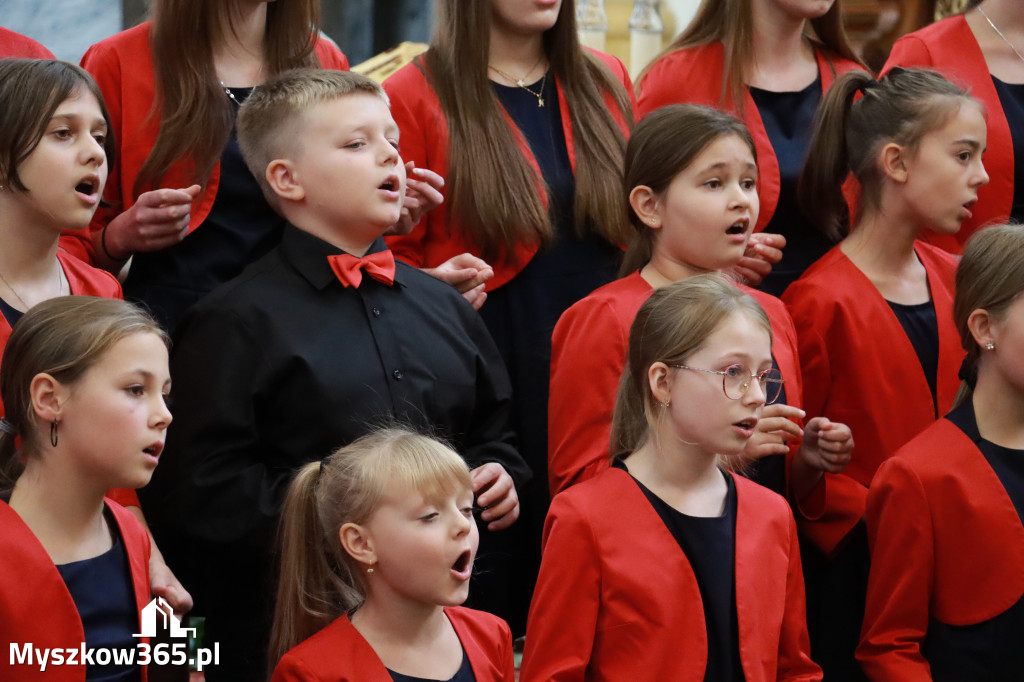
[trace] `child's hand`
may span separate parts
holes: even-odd
[[[734,266],[729,271],[734,277],[750,286],[757,286],[771,271],[773,266],[781,260],[786,242],[785,237],[780,234],[760,232],[751,235],[743,258]]]
[[[785,454],[789,451],[787,441],[793,438],[800,438],[803,432],[800,426],[795,420],[801,420],[805,415],[804,411],[792,406],[781,404],[773,404],[762,407],[760,418],[755,428],[754,434],[747,442],[743,452],[744,458],[753,460],[772,455]]]
[[[384,234],[391,235],[405,235],[410,233],[425,213],[438,207],[443,203],[444,198],[440,190],[444,187],[445,181],[440,175],[428,169],[422,168],[415,168],[414,162],[410,161],[405,164],[407,177],[406,192],[404,197],[399,221],[389,230]]]
[[[495,531],[507,528],[517,520],[520,510],[518,496],[512,479],[508,472],[499,463],[491,462],[474,469],[471,473],[471,477],[476,504],[484,509],[480,518],[487,523],[488,530]]]
[[[453,257],[435,268],[425,268],[425,272],[455,287],[478,310],[486,298],[483,285],[494,276],[494,272],[490,265],[481,259],[468,253],[464,253]]]
[[[851,461],[854,443],[851,431],[847,425],[830,421],[823,417],[817,417],[809,421],[804,430],[804,438],[800,450],[800,455],[811,468],[830,473],[841,473]]]
[[[198,196],[201,188],[198,184],[182,189],[159,189],[143,193],[132,207],[115,218],[104,229],[102,235],[102,252],[111,259],[125,260],[134,253],[156,251],[180,242],[185,236],[190,219],[191,203]]]
[[[170,569],[163,561],[153,557],[150,561],[149,566],[151,589],[151,596],[164,598],[174,611],[176,616],[180,619],[193,608],[193,601],[190,595],[176,578]]]

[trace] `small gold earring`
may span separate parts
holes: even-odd
[[[663,403],[663,407],[667,408],[666,409],[670,407],[670,399],[666,399]]]
[[[368,567],[366,571],[368,575],[369,574],[374,574],[375,571],[373,567]]]

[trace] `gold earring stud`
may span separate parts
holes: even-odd
[[[995,349],[995,347],[994,343],[988,342],[985,347],[987,351],[988,350],[991,351]]]

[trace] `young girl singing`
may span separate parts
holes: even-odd
[[[635,128],[627,148],[624,186],[635,236],[625,258],[623,278],[601,288],[565,311],[554,331],[549,410],[549,477],[552,495],[607,468],[610,429],[616,389],[625,361],[628,332],[637,310],[655,288],[698,274],[731,269],[740,261],[759,216],[758,173],[754,143],[745,125],[730,115],[697,105],[669,105],[650,114]],[[752,476],[784,495],[788,479],[795,501],[814,486],[823,471],[839,471],[846,465],[852,445],[847,428],[820,418],[811,422],[805,432],[799,427],[801,390],[795,328],[785,307],[778,298],[738,285],[757,300],[768,314],[774,335],[773,358],[786,383],[778,402],[765,408],[754,434],[743,449],[746,460],[757,460]],[[790,461],[790,477],[786,475],[787,442],[803,437],[800,455]],[[583,395],[579,390],[581,384],[589,387]]]
[[[616,405],[612,439],[616,460],[611,468],[555,497],[546,523],[542,565],[528,623],[522,677],[523,681],[614,680],[820,680],[821,672],[810,659],[804,615],[803,581],[794,520],[784,499],[761,486],[728,473],[721,465],[741,454],[755,430],[764,406],[778,398],[782,383],[771,357],[771,327],[762,307],[732,284],[712,274],[694,276],[657,289],[642,305],[630,329],[629,354]]]
[[[0,421],[0,583],[0,635],[6,643],[31,644],[35,650],[102,649],[136,649],[141,610],[150,600],[149,568],[150,542],[146,531],[131,513],[104,496],[111,487],[137,488],[146,485],[157,464],[171,417],[164,400],[170,387],[166,336],[148,315],[122,300],[87,297],[59,297],[37,304],[22,318],[7,344],[0,379],[0,392],[8,411]],[[140,666],[116,662],[96,669],[71,666],[46,670],[55,679],[140,680]],[[3,679],[37,679],[40,669],[26,664],[6,667]],[[23,445],[16,452],[13,440],[20,435]]]
[[[506,624],[496,616],[458,606],[466,599],[479,537],[473,514],[473,492],[468,467],[456,452],[432,439],[399,429],[387,429],[360,438],[324,460],[306,465],[292,482],[283,510],[281,569],[270,654],[274,682],[319,680],[373,682],[447,680],[455,682],[514,682],[511,632]]]
[[[957,270],[954,318],[966,356],[961,371],[964,382],[952,411],[908,443],[878,469],[869,492],[866,517],[872,557],[866,613],[858,658],[869,679],[961,680],[972,679],[1010,680],[1024,678],[1024,657],[1018,636],[1024,619],[1024,525],[1024,379],[1020,367],[1024,333],[1024,226],[987,227],[970,239]]]
[[[58,296],[77,295],[122,298],[121,289],[116,279],[107,272],[91,267],[58,246],[62,231],[69,233],[86,229],[99,205],[114,148],[109,116],[99,89],[87,72],[71,64],[48,59],[0,59],[0,352],[6,344],[14,324],[35,304]],[[166,598],[179,613],[190,611],[193,600],[167,568],[160,551],[154,547],[151,579],[156,593]],[[133,489],[109,490],[111,498],[128,507],[142,520],[140,505]],[[0,399],[0,416],[4,415],[4,403]]]
[[[958,386],[957,371],[963,356],[952,315],[955,257],[917,239],[927,230],[951,236],[969,218],[979,190],[988,180],[981,158],[987,142],[983,108],[965,92],[933,71],[896,69],[877,81],[858,71],[840,77],[826,96],[818,116],[800,190],[804,210],[825,233],[843,240],[810,268],[784,295],[796,324],[804,383],[804,407],[809,417],[823,416],[849,424],[858,447],[845,473],[826,476],[818,493],[820,515],[810,530],[827,555],[835,554],[819,573],[824,581],[808,579],[809,624],[813,641],[831,641],[814,649],[830,679],[855,679],[860,675],[853,658],[860,626],[867,572],[867,547],[862,525],[867,489],[879,464],[950,409]],[[859,186],[859,206],[851,220],[839,186],[851,171]],[[850,677],[840,677],[840,666]]]

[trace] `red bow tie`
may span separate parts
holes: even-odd
[[[340,282],[346,287],[351,286],[355,288],[359,287],[363,278],[363,270],[370,277],[389,286],[394,283],[395,263],[393,255],[389,249],[358,258],[348,254],[344,254],[328,256],[329,264]]]

